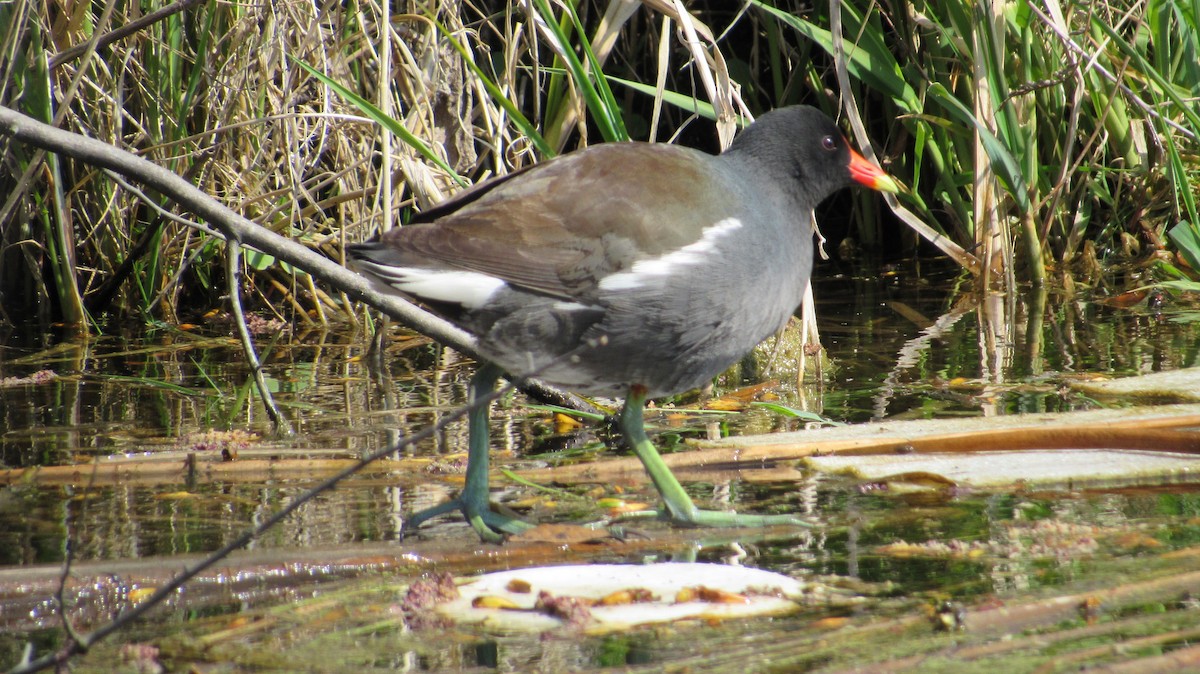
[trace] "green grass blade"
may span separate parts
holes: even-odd
[[[907,83],[899,66],[877,32],[864,31],[862,42],[855,44],[843,38],[843,49],[848,58],[847,69],[852,76],[892,98],[899,108],[908,113],[919,113],[922,107],[913,88]],[[759,0],[751,0],[752,4],[760,8],[814,42],[830,55],[834,54],[832,33],[811,23]],[[849,6],[843,5],[843,12],[862,21]]]
[[[618,105],[604,79],[601,67],[587,40],[583,36],[583,28],[576,14],[568,2],[563,4],[580,39],[581,46],[589,63],[591,74],[575,53],[566,34],[556,21],[547,0],[534,0],[537,10],[545,25],[553,36],[556,43],[552,45],[560,60],[564,63],[604,139],[608,142],[624,141],[629,139]]]
[[[1169,238],[1176,246],[1181,254],[1193,269],[1200,269],[1200,228],[1192,221],[1181,221],[1168,231]]]
[[[669,90],[663,90],[662,95],[664,102],[687,112],[696,114],[702,118],[715,121],[716,117],[713,105],[709,102],[703,101],[692,96]],[[607,80],[621,85],[652,97],[658,92],[656,86],[628,80],[613,76],[605,76]]]
[[[604,421],[609,416],[604,414],[596,414],[554,405],[540,404],[526,404],[524,407],[528,409],[566,415],[566,416],[590,420],[596,422]]]
[[[462,57],[464,63],[486,88],[493,101],[502,107],[516,126],[529,139],[542,158],[549,158],[555,156],[556,152],[546,141],[544,137],[530,121],[504,93],[499,86],[486,75],[471,56],[469,50],[457,40],[443,24],[435,20],[434,22],[438,29]]]
[[[834,426],[845,426],[845,423],[834,421],[815,413],[774,402],[751,402],[752,406],[766,409],[785,417],[793,418],[808,422],[817,422],[827,424]]]
[[[1152,82],[1159,93],[1173,104],[1174,108],[1186,118],[1193,132],[1200,132],[1200,115],[1192,101],[1185,101],[1184,96],[1191,93],[1180,91],[1181,87],[1174,84],[1149,63],[1145,56],[1136,46],[1132,45],[1115,29],[1104,21],[1094,20],[1093,25],[1104,33],[1114,45],[1118,46],[1122,54],[1130,59],[1135,67]]]
[[[43,160],[47,171],[51,175],[50,188],[43,194],[35,194],[37,215],[44,227],[47,265],[54,280],[54,291],[57,295],[64,322],[83,327],[87,317],[77,280],[75,236],[68,208],[68,200],[64,188],[64,172],[58,154],[46,153]],[[54,96],[46,51],[43,47],[45,37],[39,24],[30,20],[28,34],[30,46],[21,56],[26,62],[26,69],[22,82],[21,109],[32,117],[48,124],[54,124]]]
[[[469,183],[442,159],[421,139],[410,132],[397,120],[385,114],[376,106],[341,84],[328,77],[302,60],[291,57],[294,62],[360,110],[363,114],[384,127],[414,149],[423,157],[452,177],[461,186],[466,187]]]
[[[929,88],[929,92],[933,99],[962,122],[974,127],[979,135],[995,173],[1015,200],[1022,211],[1027,211],[1031,206],[1025,177],[1022,172],[1020,164],[1005,145],[988,129],[976,119],[973,113],[960,101],[949,93],[941,83],[934,83]]]

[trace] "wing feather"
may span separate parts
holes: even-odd
[[[518,179],[504,177],[494,188],[486,184],[431,210],[438,216],[433,222],[405,226],[384,234],[383,241],[403,258],[439,263],[449,268],[479,272],[530,290],[565,299],[575,299],[592,291],[604,276],[627,269],[640,259],[661,255],[693,242],[703,229],[735,209],[717,192],[719,183],[709,155],[676,146],[618,143],[601,145],[544,162],[521,173]],[[697,195],[703,195],[712,207],[697,209]],[[630,175],[652,176],[642,182],[630,181]]]

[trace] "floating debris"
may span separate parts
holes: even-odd
[[[641,625],[689,620],[714,620],[789,613],[798,609],[806,587],[803,582],[784,575],[751,568],[700,563],[663,563],[644,565],[583,565],[530,568],[489,574],[460,583],[458,598],[440,603],[434,608],[440,615],[455,622],[480,625],[492,629],[516,632],[537,632],[563,628],[590,633],[607,633]]]

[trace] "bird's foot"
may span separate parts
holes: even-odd
[[[646,434],[643,421],[644,387],[633,386],[618,419],[618,424],[627,441],[642,463],[664,502],[663,509],[650,512],[679,526],[700,527],[760,527],[782,525],[813,527],[811,523],[792,515],[757,515],[699,509],[663,460]]]
[[[493,543],[503,542],[505,535],[517,534],[532,528],[534,525],[521,519],[514,514],[503,513],[492,509],[492,504],[485,501],[481,503],[461,497],[456,498],[412,515],[404,526],[402,533],[414,532],[420,524],[435,517],[454,511],[461,512],[483,541]]]

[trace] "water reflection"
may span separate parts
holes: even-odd
[[[1195,307],[1184,302],[1162,306],[1145,302],[1126,308],[1109,307],[1094,297],[1082,297],[1048,289],[1024,289],[1020,294],[980,296],[963,287],[966,280],[947,272],[896,274],[880,279],[825,279],[818,282],[818,314],[822,319],[823,341],[838,370],[825,386],[823,412],[837,419],[854,422],[902,417],[923,418],[968,414],[985,415],[1065,411],[1090,408],[1096,403],[1063,390],[1062,383],[1080,375],[1127,376],[1200,365],[1200,331],[1196,329]]]
[[[472,366],[456,354],[411,335],[388,332],[381,357],[373,367],[362,335],[322,332],[269,336],[261,346],[268,383],[296,434],[277,437],[256,400],[237,342],[216,324],[188,330],[161,327],[92,339],[48,340],[39,335],[9,331],[0,345],[0,377],[20,377],[47,368],[58,376],[49,383],[0,387],[0,462],[9,469],[49,465],[35,483],[12,476],[0,491],[0,564],[15,565],[60,561],[70,531],[81,559],[104,559],[199,552],[218,547],[310,485],[312,480],[232,470],[219,480],[178,483],[131,474],[107,482],[92,475],[93,462],[131,456],[178,467],[193,452],[210,459],[196,438],[216,429],[257,434],[234,463],[303,457],[316,461],[358,457],[437,422],[466,400]],[[1061,386],[1067,378],[1088,374],[1125,375],[1200,365],[1198,323],[1171,320],[1188,306],[1112,308],[1086,297],[1042,289],[1011,296],[975,296],[963,276],[926,265],[875,277],[826,272],[817,281],[817,313],[830,364],[821,379],[794,385],[794,361],[765,349],[758,365],[750,364],[723,378],[716,395],[774,378],[765,391],[788,405],[851,423],[888,418],[926,418],[1086,409],[1096,403]],[[402,450],[403,457],[436,459],[409,474],[360,478],[314,502],[256,546],[300,547],[395,539],[406,513],[442,499],[456,487],[440,476],[457,471],[466,442],[466,422],[453,422],[435,437]],[[525,457],[538,462],[583,461],[606,449],[589,428],[575,435],[558,428],[545,412],[528,410],[516,395],[503,402],[492,418],[493,449],[507,460]],[[671,431],[660,442],[712,433],[760,433],[795,429],[804,423],[754,407],[733,416],[651,416],[658,429]],[[730,485],[698,486],[698,496],[710,501]],[[736,498],[759,498],[752,489],[741,488]],[[695,405],[694,395],[676,402],[682,407]],[[529,495],[513,488],[514,499]]]

